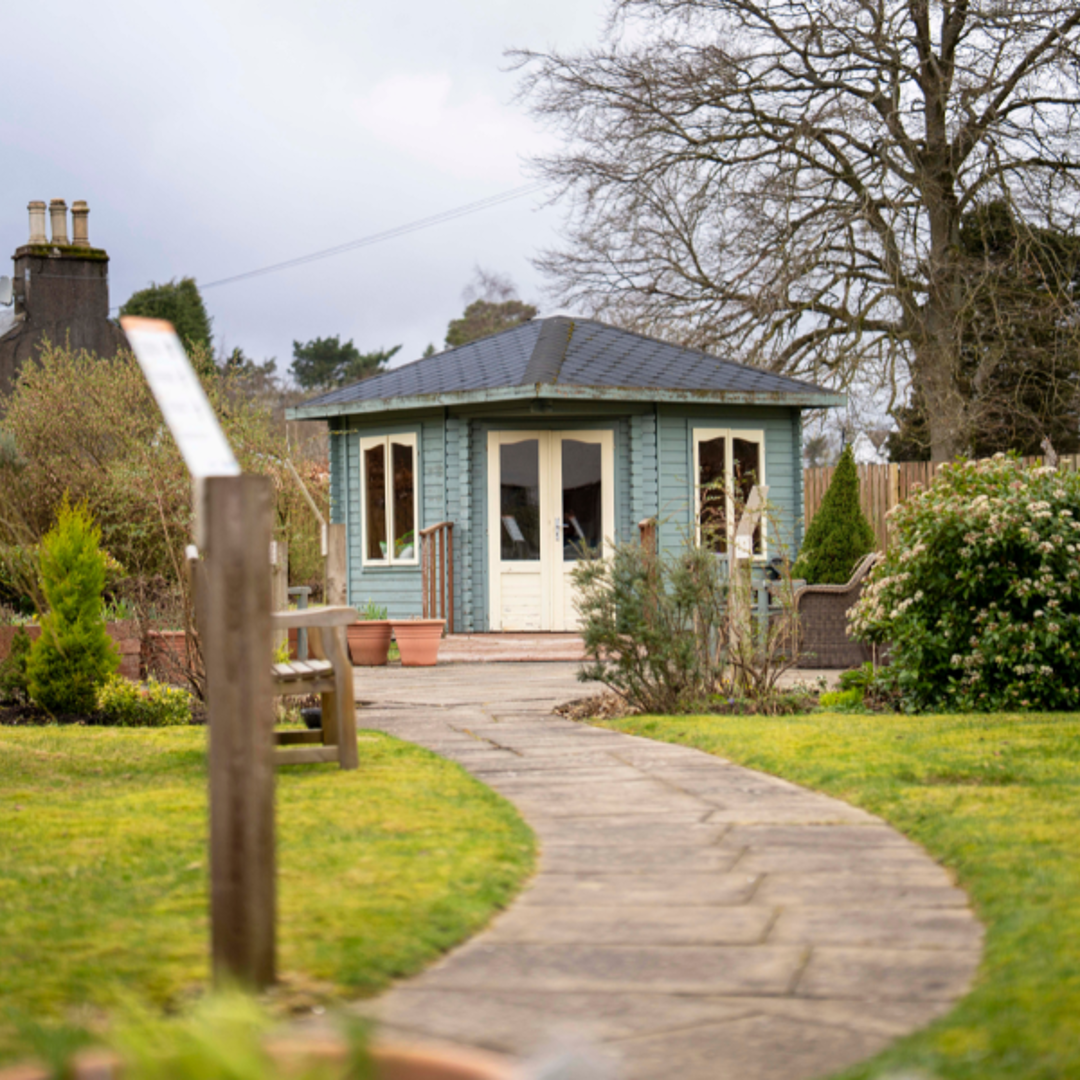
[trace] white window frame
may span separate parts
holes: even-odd
[[[733,442],[736,438],[757,444],[759,448],[760,474],[757,478],[757,485],[767,485],[766,468],[766,448],[765,433],[763,429],[719,428],[693,428],[693,498],[695,538],[697,545],[701,544],[701,517],[702,487],[700,483],[700,443],[725,438],[725,476],[724,481],[726,501],[725,512],[728,534],[729,550],[734,543],[735,515],[733,492]],[[768,544],[767,523],[764,515],[761,521],[761,552],[753,555],[753,561],[764,562],[768,557]]]
[[[362,566],[369,567],[415,566],[419,564],[419,549],[420,469],[417,434],[413,432],[374,436],[362,436],[359,442],[361,547]],[[392,462],[392,444],[411,447],[413,455],[413,522],[412,529],[414,540],[412,556],[407,558],[396,557],[393,552],[393,536],[395,531]],[[386,493],[386,556],[381,559],[369,558],[365,451],[381,445],[384,449]]]

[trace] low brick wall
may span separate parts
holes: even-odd
[[[137,623],[132,620],[105,624],[107,631],[119,651],[121,659],[119,673],[132,681],[139,681],[141,672],[142,656],[141,644]],[[0,626],[0,661],[6,659],[9,654],[14,636],[20,628],[11,626]],[[23,627],[32,639],[39,638],[41,631],[39,626],[31,624]]]

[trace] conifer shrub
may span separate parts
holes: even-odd
[[[100,533],[85,505],[72,506],[66,496],[61,504],[55,526],[43,538],[40,555],[40,588],[48,609],[40,616],[41,634],[31,648],[27,666],[28,691],[34,703],[52,713],[91,713],[96,707],[98,691],[119,665],[119,656],[108,635],[103,613],[102,597],[106,576],[106,558],[100,547]]]
[[[8,656],[0,664],[0,705],[25,705],[28,699],[27,668],[29,653],[32,646],[31,638],[24,628],[20,627],[14,634]]]
[[[877,548],[877,537],[861,509],[858,472],[850,444],[842,453],[829,487],[804,539],[793,573],[811,584],[845,584],[860,561]]]

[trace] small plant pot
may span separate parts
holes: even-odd
[[[392,620],[393,633],[400,652],[402,666],[435,666],[439,647],[445,623],[444,619],[411,619],[409,620]]]
[[[384,666],[387,662],[391,638],[391,623],[387,620],[362,620],[346,626],[349,651],[353,664],[359,666]]]

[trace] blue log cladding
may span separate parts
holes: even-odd
[[[795,550],[802,536],[801,409],[842,404],[843,397],[810,385],[583,320],[556,317],[538,320],[347,387],[289,411],[292,419],[326,418],[330,424],[331,519],[348,526],[349,602],[360,606],[372,601],[399,618],[422,614],[421,566],[364,565],[360,437],[411,434],[417,439],[416,491],[420,529],[447,519],[454,523],[454,600],[457,628],[468,633],[489,629],[488,432],[519,430],[604,430],[612,432],[614,451],[614,539],[634,540],[640,520],[657,517],[662,547],[672,551],[693,532],[696,503],[694,460],[694,429],[761,431],[764,437],[764,473],[784,544]]]

